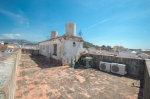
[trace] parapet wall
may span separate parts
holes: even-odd
[[[15,52],[11,55],[4,61],[0,63],[0,71],[1,69],[0,74],[1,79],[0,82],[0,99],[14,99],[15,88],[16,84],[16,74],[19,62],[21,55],[21,51],[19,48],[19,50]]]
[[[115,63],[125,64],[127,67],[126,69],[128,74],[131,76],[141,77],[139,78],[142,80],[143,80],[144,77],[144,82],[142,81],[143,83],[142,82],[142,86],[139,87],[141,87],[143,91],[142,90],[143,94],[143,99],[150,99],[150,59],[143,60],[143,59],[126,58],[117,57],[113,56],[99,55],[95,55],[91,54],[90,56],[94,57],[93,58],[93,59],[95,66],[99,67],[97,66],[99,66],[99,62],[102,61],[106,62]]]
[[[135,77],[143,77],[144,76],[145,64],[145,60],[141,59],[128,58],[124,58],[112,56],[101,55],[97,55],[91,54],[89,55],[93,57],[94,65],[98,67],[99,66],[99,62],[102,61],[106,62],[115,63],[125,64],[126,66],[126,68],[127,74]]]
[[[143,99],[150,99],[150,60],[146,60],[146,64],[144,78],[144,90]]]
[[[22,54],[33,54],[38,55],[39,54],[39,50],[29,49],[22,49]]]

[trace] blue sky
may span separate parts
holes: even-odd
[[[76,32],[78,33],[81,28],[81,32],[82,30],[84,40],[92,43],[98,45],[108,45],[112,46],[117,45],[121,45],[127,48],[133,48],[150,49],[150,0],[0,0],[0,38],[3,39],[7,38],[18,39],[24,39],[32,41],[42,41],[46,39],[46,37],[50,35],[50,30],[57,30],[61,37],[65,32],[65,26],[66,22],[75,22],[77,28]]]

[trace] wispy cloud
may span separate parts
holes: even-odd
[[[103,20],[97,23],[92,25],[85,29],[83,30],[86,30],[96,26],[99,25],[99,24],[104,22],[108,20],[109,19],[104,19],[106,20]]]
[[[26,27],[29,27],[29,23],[28,18],[26,18],[21,10],[18,10],[19,14],[17,14],[7,11],[0,9],[0,13],[1,13],[7,16],[13,20],[15,20],[13,21],[19,25]]]
[[[7,38],[12,38],[10,39],[14,38],[19,37],[22,35],[18,34],[3,34],[3,36]]]
[[[136,2],[134,2],[134,6],[131,8],[136,8],[140,6],[141,5],[146,4],[144,3],[149,3],[150,1],[149,0],[145,0],[141,2],[141,1],[136,0]]]

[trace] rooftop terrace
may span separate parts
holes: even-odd
[[[53,61],[42,56],[32,56],[28,54],[22,54],[21,61],[20,61],[17,73],[17,82],[15,95],[15,99],[89,99],[135,99],[140,98],[140,88],[138,87],[139,83],[139,79],[130,78],[126,76],[121,76],[110,73],[110,74],[105,72],[99,71],[95,69],[87,69],[81,68],[75,69],[68,66],[60,66],[59,62],[55,61]],[[134,85],[136,86],[132,86],[132,83],[136,84]]]

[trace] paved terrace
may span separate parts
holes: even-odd
[[[22,57],[18,68],[17,79],[16,91],[15,95],[15,99],[136,99],[138,98],[139,88],[137,87],[132,87],[132,83],[137,83],[137,80],[122,76],[120,76],[103,72],[99,71],[95,69],[82,69],[84,68],[77,69],[71,68],[68,66],[59,66],[59,62],[53,61],[42,56],[31,56],[26,54],[22,54]]]

